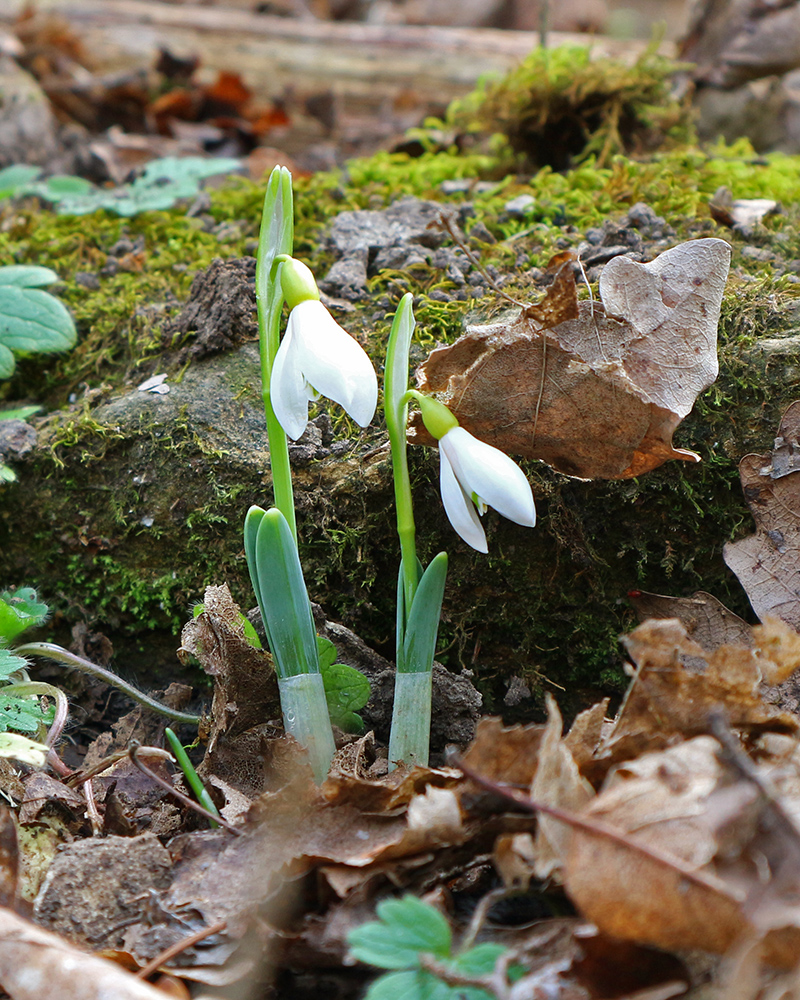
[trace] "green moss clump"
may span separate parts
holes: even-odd
[[[658,54],[656,41],[631,65],[619,59],[593,57],[589,48],[574,46],[535,50],[504,78],[483,80],[475,91],[451,104],[444,122],[432,120],[417,134],[423,143],[443,134],[461,134],[461,145],[470,146],[463,136],[491,138],[491,151],[518,169],[532,171],[547,165],[556,170],[566,169],[594,154],[602,166],[618,153],[639,155],[663,147],[666,142],[686,142],[692,139],[691,111],[687,100],[678,101],[670,93],[670,80],[680,66]]]

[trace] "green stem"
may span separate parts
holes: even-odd
[[[432,682],[432,670],[396,674],[395,682],[393,717],[389,747],[389,763],[390,771],[397,764],[427,766],[430,737]]]
[[[260,358],[262,379],[262,393],[268,436],[275,506],[284,514],[296,541],[297,536],[291,472],[287,437],[276,417],[271,403],[270,392],[271,373],[280,342],[279,326],[284,299],[280,281],[281,259],[291,255],[293,247],[293,205],[290,172],[285,168],[276,168],[270,176],[265,197],[259,237],[256,271],[256,292]]]
[[[286,733],[294,738],[307,752],[316,783],[324,781],[329,771],[335,748],[322,675],[318,673],[306,673],[278,678],[278,686]]]
[[[219,817],[219,813],[208,791],[197,773],[188,756],[185,749],[172,729],[166,727],[164,732],[176,761],[181,769],[188,784],[201,806],[214,815]],[[218,828],[219,824],[211,819],[210,823],[213,828]]]
[[[408,292],[401,300],[393,321],[387,349],[384,385],[384,412],[390,443],[397,516],[397,527],[401,550],[405,615],[410,613],[418,581],[416,546],[416,535],[410,479],[408,468],[406,430],[408,407],[406,396],[408,380],[409,349],[415,323],[412,306],[413,296]]]
[[[54,718],[47,735],[46,745],[53,748],[59,739],[66,723],[68,715],[68,703],[66,695],[58,688],[45,682],[24,681],[11,684],[3,687],[3,694],[23,696],[30,695],[48,696],[54,699],[56,708]]]
[[[14,647],[14,653],[21,656],[36,655],[45,657],[93,676],[116,688],[132,699],[159,714],[175,721],[195,725],[201,723],[202,717],[168,708],[132,686],[113,673],[55,644],[43,642],[33,642]]]

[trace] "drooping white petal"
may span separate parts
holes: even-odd
[[[375,413],[378,393],[377,378],[371,362],[363,349],[333,318],[320,301],[308,300],[297,305],[290,315],[289,326],[293,327],[300,350],[302,372],[307,382],[322,395],[338,403],[362,427],[367,426]]]
[[[488,553],[486,538],[473,502],[460,486],[449,460],[447,451],[441,447],[444,437],[440,442],[440,491],[445,511],[453,527],[463,540],[480,552]]]
[[[308,421],[308,404],[310,398],[301,365],[300,348],[290,317],[287,331],[280,345],[274,361],[270,382],[270,400],[277,419],[288,436],[296,441],[304,432]]]
[[[440,450],[445,452],[461,487],[468,496],[474,494],[505,517],[521,525],[533,527],[536,522],[536,509],[531,488],[524,474],[517,464],[500,450],[480,441],[461,427],[456,427],[443,436],[439,443]]]

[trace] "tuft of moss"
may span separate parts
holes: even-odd
[[[472,93],[451,103],[444,121],[430,120],[418,136],[423,145],[438,136],[456,133],[462,146],[470,146],[464,137],[488,139],[494,153],[518,169],[529,171],[548,166],[556,170],[568,169],[592,155],[602,167],[618,154],[637,155],[663,147],[668,142],[689,142],[693,137],[691,110],[688,99],[678,100],[672,94],[671,81],[676,71],[686,68],[657,53],[658,41],[654,41],[633,64],[612,57],[593,58],[589,47],[565,46],[554,49],[537,48],[502,79],[483,79]]]

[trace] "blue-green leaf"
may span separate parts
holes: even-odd
[[[255,542],[254,564],[258,583],[256,591],[270,646],[279,678],[319,672],[316,637],[310,605],[294,538],[284,515],[275,507],[261,515]],[[247,551],[247,521],[245,534]]]
[[[428,566],[419,582],[407,620],[405,630],[402,666],[398,663],[398,668],[405,672],[429,671],[431,669],[436,645],[447,572],[447,554],[443,552],[437,555]]]
[[[0,199],[11,196],[37,178],[42,171],[39,167],[20,164],[14,164],[0,170]]]
[[[42,286],[50,284],[58,280],[58,276],[56,272],[46,267],[34,265],[7,265],[0,268],[0,285],[13,285],[21,288]]]
[[[21,288],[14,285],[0,285],[0,345],[8,351],[26,353],[64,351],[75,345],[76,331],[72,318],[64,305],[50,294],[37,288]],[[0,375],[4,368],[2,355],[0,355]]]
[[[5,420],[24,420],[38,412],[43,408],[36,405],[30,405],[14,409],[4,410],[0,411],[0,421]]]
[[[377,906],[378,921],[368,923],[354,929],[348,936],[351,954],[360,961],[386,969],[406,969],[419,967],[419,953],[429,953],[441,959],[449,958],[451,950],[452,937],[449,925],[445,917],[431,906],[412,896],[408,895],[399,900],[393,899],[383,901]]]

